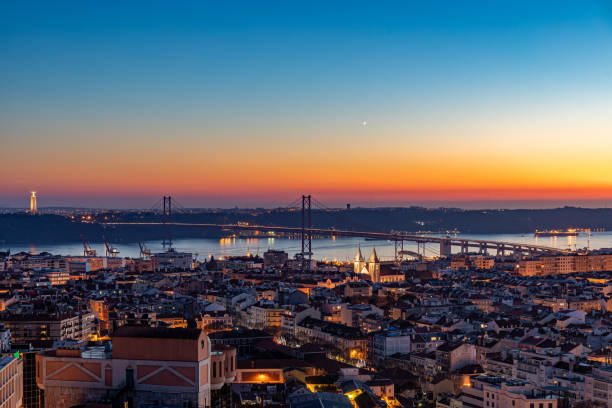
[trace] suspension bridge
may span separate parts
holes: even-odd
[[[453,253],[467,254],[475,252],[482,255],[493,254],[497,255],[531,256],[546,254],[564,254],[570,251],[542,245],[445,236],[427,235],[418,235],[400,232],[379,232],[329,228],[313,228],[312,223],[312,208],[314,203],[319,209],[331,209],[309,195],[303,195],[286,207],[300,211],[301,227],[263,225],[256,225],[244,223],[210,223],[178,222],[172,220],[173,211],[183,212],[184,208],[169,196],[164,196],[155,207],[159,206],[161,211],[161,221],[129,222],[101,222],[107,225],[138,225],[147,226],[162,225],[167,227],[168,232],[165,241],[171,242],[170,231],[171,226],[202,228],[215,228],[233,232],[252,231],[295,234],[301,238],[301,250],[299,254],[302,258],[310,260],[313,254],[312,249],[312,236],[349,237],[358,237],[367,239],[392,241],[395,245],[395,258],[399,259],[406,255],[421,256],[421,246],[424,254],[427,245],[431,248],[431,244],[439,246],[439,255],[443,257],[450,257],[454,249],[459,249]],[[417,243],[417,252],[404,249],[404,243]]]

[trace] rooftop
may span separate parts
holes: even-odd
[[[200,329],[184,328],[157,328],[141,326],[123,326],[116,330],[112,338],[130,337],[149,338],[187,339],[198,339],[202,332]]]

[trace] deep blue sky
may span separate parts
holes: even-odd
[[[333,201],[392,202],[531,199],[606,199],[612,196],[612,166],[607,158],[612,148],[612,6],[606,1],[587,1],[253,2],[5,2],[0,3],[0,136],[4,147],[0,157],[0,205],[23,205],[28,190],[36,189],[46,204],[146,206],[151,198],[171,191],[193,205],[267,204],[306,192],[317,193]],[[306,165],[314,169],[306,178],[301,171]]]

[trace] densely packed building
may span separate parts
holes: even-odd
[[[410,407],[556,408],[612,405],[612,278],[605,249],[586,254],[517,259],[465,253],[448,258],[420,259],[391,262],[381,261],[374,250],[367,262],[359,249],[353,262],[314,262],[307,268],[281,251],[270,251],[262,257],[244,256],[195,262],[184,254],[175,266],[170,256],[159,256],[156,261],[109,258],[65,257],[51,254],[3,253],[0,259],[0,338],[2,347],[0,407],[46,407],[99,406],[148,407],[152,406],[183,407],[291,406],[306,408],[322,405],[359,408]]]

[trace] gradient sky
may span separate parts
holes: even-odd
[[[28,190],[38,190],[40,205],[119,207],[149,207],[163,195],[172,194],[185,206],[282,205],[307,192],[332,205],[350,202],[356,205],[439,203],[484,207],[574,204],[602,206],[612,199],[612,7],[608,1],[492,1],[346,2],[314,1],[176,2],[48,2],[0,2],[0,206],[25,206]]]

